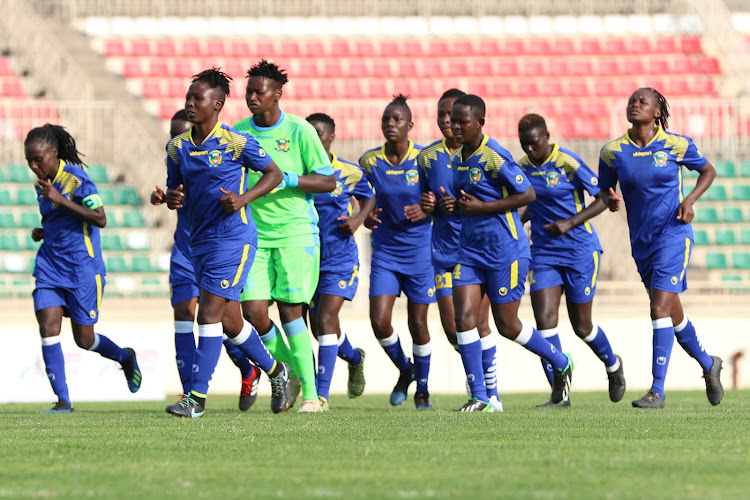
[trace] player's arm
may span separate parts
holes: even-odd
[[[101,199],[97,193],[93,193],[83,198],[81,205],[75,202],[62,195],[55,187],[49,179],[42,179],[38,181],[41,189],[41,196],[66,209],[79,219],[91,225],[103,228],[106,224],[106,216]]]
[[[364,223],[375,208],[376,204],[376,200],[374,196],[360,201],[360,209],[357,215],[353,216],[345,215],[340,216],[337,220],[339,223],[338,227],[342,234],[347,236],[352,235]]]
[[[175,145],[170,141],[167,146],[167,191],[165,197],[166,203],[169,209],[173,210],[182,208],[182,203],[185,197],[183,186],[183,180],[179,165],[176,160]]]
[[[535,201],[536,195],[533,187],[528,186],[526,190],[522,192],[513,194],[507,197],[494,200],[484,201],[462,190],[460,198],[457,201],[459,207],[464,214],[471,215],[486,214],[504,212],[517,209],[527,205]]]
[[[336,187],[336,182],[335,177],[332,172],[330,175],[325,175],[317,173],[312,173],[297,177],[297,185],[295,186],[290,184],[288,176],[295,174],[284,172],[284,180],[287,187],[296,187],[303,191],[314,193],[327,193],[333,191]]]
[[[567,219],[561,219],[549,224],[545,225],[547,232],[556,236],[563,235],[575,227],[602,213],[607,207],[602,200],[600,194],[597,194],[594,201],[580,212]]]
[[[228,190],[220,189],[223,195],[219,200],[224,210],[231,213],[239,210],[253,201],[267,194],[275,188],[281,181],[283,177],[282,173],[278,166],[271,160],[266,167],[262,170],[263,174],[254,186],[240,195]]]
[[[600,188],[601,199],[603,203],[610,211],[614,212],[619,210],[622,199],[615,191],[617,180],[617,176],[610,160],[607,159],[607,150],[605,145],[600,154],[599,167],[599,177],[598,184]]]
[[[697,200],[711,185],[716,176],[716,171],[714,166],[709,161],[702,168],[697,170],[699,175],[696,185],[692,192],[680,203],[678,210],[677,219],[687,223],[691,222],[695,216],[693,205]]]

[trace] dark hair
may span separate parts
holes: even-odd
[[[466,95],[466,93],[460,90],[455,88],[451,88],[443,93],[439,100],[440,101],[447,98],[456,98],[461,96]]]
[[[454,105],[459,104],[464,105],[469,107],[474,115],[478,118],[484,118],[486,111],[486,107],[485,103],[481,97],[471,94],[466,94],[458,97],[454,103]]]
[[[518,124],[518,130],[519,134],[521,133],[530,131],[536,129],[541,129],[545,131],[547,130],[545,119],[541,115],[533,113],[529,113],[531,114],[527,114],[521,118]]]
[[[410,97],[402,94],[397,94],[399,95],[394,96],[393,100],[389,103],[387,107],[394,106],[404,107],[407,112],[410,121],[412,117],[411,111],[406,101],[410,98]]]
[[[77,150],[75,140],[62,126],[47,123],[41,127],[35,128],[28,132],[27,136],[24,142],[25,146],[35,141],[43,141],[57,149],[57,158],[67,163],[77,165],[82,167],[87,165],[78,157],[84,155]]]
[[[670,115],[669,105],[666,99],[660,92],[653,88],[650,87],[646,89],[653,93],[657,99],[661,115],[659,118],[656,118],[656,123],[662,127],[665,131],[668,127],[668,119]]]
[[[230,87],[229,83],[232,79],[230,76],[220,70],[220,68],[213,68],[211,69],[205,70],[193,76],[192,82],[197,82],[199,81],[207,83],[212,88],[219,88],[225,97],[230,95]]]
[[[171,121],[179,120],[182,121],[189,121],[186,110],[184,109],[180,109],[175,113],[171,119]]]
[[[280,69],[276,64],[269,62],[262,58],[258,63],[252,66],[247,72],[247,78],[258,76],[267,78],[276,82],[281,87],[288,82],[288,77],[284,70]]]
[[[335,132],[335,123],[333,119],[328,115],[324,113],[314,113],[306,117],[306,122],[313,122],[315,121],[325,123],[331,126],[333,132]]]

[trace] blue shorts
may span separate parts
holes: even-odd
[[[197,283],[193,266],[192,261],[188,259],[187,255],[183,252],[175,245],[172,250],[170,262],[170,269],[169,276],[171,304],[173,306],[181,302],[195,298],[200,296],[200,290]]]
[[[358,264],[354,264],[349,270],[327,271],[321,271],[319,277],[318,285],[314,295],[315,302],[320,294],[339,296],[347,300],[351,301],[355,295],[358,287],[358,280],[359,268]]]
[[[692,240],[686,238],[683,242],[659,248],[645,259],[635,259],[636,264],[643,283],[648,290],[654,289],[674,293],[681,293],[687,289],[687,269],[692,249]]]
[[[531,293],[544,289],[562,285],[568,301],[578,304],[586,303],[592,300],[595,294],[601,252],[595,251],[586,259],[582,259],[576,262],[572,262],[564,266],[545,263],[543,259],[536,259],[531,261],[528,278]]]
[[[390,262],[379,262],[373,259],[371,266],[369,296],[391,295],[400,296],[402,291],[413,303],[430,304],[435,302],[434,270],[429,260],[424,263],[418,263],[407,265]]]
[[[38,282],[33,294],[35,312],[52,307],[63,307],[65,316],[69,316],[74,323],[81,325],[93,325],[97,323],[105,282],[104,276],[97,274],[79,287],[70,289],[57,287],[51,284]]]
[[[192,248],[192,255],[193,265],[196,272],[196,280],[200,289],[232,301],[239,301],[241,291],[246,282],[247,277],[253,262],[257,248],[255,244],[245,243],[238,241],[217,240],[208,244],[202,244]]]
[[[453,274],[453,287],[478,284],[486,286],[486,293],[491,303],[496,304],[508,303],[520,300],[525,293],[525,278],[528,271],[530,259],[519,259],[507,265],[503,265],[499,269],[493,270],[465,265],[457,264]]]
[[[452,297],[453,293],[452,289],[453,285],[453,267],[444,267],[442,268],[434,267],[435,293],[436,298]]]

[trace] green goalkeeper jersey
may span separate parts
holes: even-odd
[[[277,187],[265,196],[250,204],[251,213],[258,230],[258,248],[303,247],[319,246],[318,214],[313,203],[313,194],[294,188]],[[277,123],[269,127],[261,127],[255,124],[252,116],[239,121],[233,125],[236,130],[252,135],[278,166],[282,172],[290,172],[301,176],[313,173],[324,175],[334,175],[331,163],[314,127],[298,116],[287,114],[282,111]],[[255,185],[262,174],[248,171],[247,189]]]

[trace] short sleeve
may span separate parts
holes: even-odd
[[[498,180],[502,180],[501,184],[511,189],[515,193],[524,193],[531,185],[529,181],[517,163],[511,158],[501,156],[504,161],[498,170]]]
[[[694,143],[691,138],[686,138],[688,142],[688,145],[685,153],[681,161],[678,158],[678,163],[691,170],[701,170],[708,162],[708,161]]]
[[[167,145],[167,156],[166,160],[167,168],[167,187],[172,189],[176,188],[183,183],[182,175],[180,169],[179,161],[176,152],[176,148],[171,140]]]
[[[269,154],[262,148],[254,137],[246,134],[247,140],[243,148],[241,159],[242,165],[257,172],[262,172],[272,161]]]
[[[82,168],[81,171],[76,175],[80,178],[81,182],[73,196],[74,200],[78,202],[83,206],[92,210],[103,206],[103,202],[94,183],[88,176]]]
[[[363,170],[361,177],[355,185],[351,191],[350,194],[359,200],[367,200],[372,198],[375,194],[374,190],[364,173]]]
[[[599,180],[596,174],[590,169],[586,163],[581,160],[579,160],[580,165],[575,173],[574,181],[574,185],[585,190],[592,196],[598,195],[600,191]]]
[[[611,188],[615,188],[617,181],[617,176],[613,162],[610,158],[609,148],[606,145],[601,151],[599,160],[598,177],[600,190],[608,191]]]
[[[333,175],[334,171],[327,153],[324,148],[315,129],[309,123],[304,122],[300,131],[300,141],[301,145],[300,150],[304,166],[304,175],[312,173],[322,175]]]

